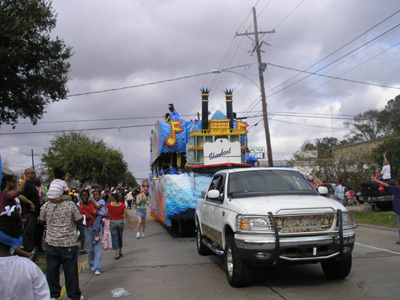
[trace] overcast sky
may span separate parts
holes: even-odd
[[[333,136],[341,140],[346,133],[341,116],[352,116],[370,109],[383,109],[387,101],[400,94],[400,26],[392,29],[400,23],[400,12],[374,28],[378,24],[400,9],[400,2],[391,0],[218,0],[181,0],[111,1],[99,0],[71,1],[54,0],[52,5],[57,14],[57,25],[51,35],[58,36],[73,48],[68,86],[70,98],[49,105],[42,119],[35,127],[26,120],[20,120],[15,129],[5,125],[1,126],[0,133],[30,132],[22,135],[0,135],[0,154],[14,172],[31,166],[31,148],[37,155],[34,162],[39,163],[40,156],[56,133],[34,133],[47,130],[89,129],[153,124],[168,111],[168,103],[174,103],[176,110],[186,120],[194,119],[201,110],[201,93],[199,88],[206,87],[211,88],[209,110],[213,113],[218,109],[226,113],[223,89],[233,89],[233,107],[238,116],[248,116],[249,132],[249,146],[266,147],[265,134],[260,115],[262,109],[260,95],[256,55],[252,53],[253,41],[247,36],[235,36],[236,32],[254,32],[252,6],[256,6],[258,31],[277,31],[272,34],[261,35],[263,62],[273,64],[264,72],[273,160],[290,159],[306,140]],[[113,147],[121,149],[133,175],[139,178],[147,176],[149,168],[149,139],[152,126],[86,131],[91,135],[100,138]],[[305,70],[330,76],[393,87],[398,89],[367,85],[301,73],[286,68]],[[153,83],[189,76],[189,78],[101,93],[73,96],[77,94]],[[212,70],[230,68],[241,75],[229,72],[210,74]],[[300,117],[288,116],[296,112]],[[321,115],[326,118],[310,118]]]

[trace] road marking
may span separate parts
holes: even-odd
[[[87,257],[83,263],[82,263],[78,269],[78,276],[82,270],[82,266],[83,267],[88,263],[88,259]],[[66,288],[65,285],[64,285],[61,290],[59,300],[62,299],[62,298],[66,292]]]
[[[355,244],[358,245],[371,248],[373,249],[380,250],[386,252],[388,252],[394,254],[400,255],[400,253],[398,252],[392,251],[382,248],[372,246],[356,242]]]

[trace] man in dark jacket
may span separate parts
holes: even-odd
[[[24,251],[28,252],[32,252],[35,246],[35,236],[37,228],[37,220],[39,216],[40,212],[40,198],[38,192],[34,183],[33,182],[36,176],[36,172],[31,168],[27,168],[25,172],[26,183],[22,194],[24,196],[33,203],[35,207],[34,211],[31,210],[31,206],[27,203],[21,202],[22,214],[23,226],[24,224],[23,233],[23,243]]]

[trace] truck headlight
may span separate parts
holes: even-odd
[[[353,211],[345,211],[347,212],[342,212],[342,221],[343,227],[348,228],[355,228],[356,226],[356,225],[354,217]]]
[[[240,231],[272,231],[273,229],[272,223],[269,216],[253,216],[239,215],[237,218],[237,230]]]

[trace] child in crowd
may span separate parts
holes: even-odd
[[[99,229],[101,225],[101,219],[102,221],[104,214],[105,216],[105,202],[102,198],[101,200],[101,195],[99,191],[95,190],[93,194],[94,199],[90,199],[89,201],[94,205],[97,211],[97,216],[95,221],[93,225],[93,229],[95,232],[95,238],[92,243],[94,245],[98,243],[100,239],[99,236]]]
[[[108,248],[113,251],[111,239],[110,226],[110,220],[106,218],[104,218],[102,219],[104,226],[104,235],[103,233],[104,241],[104,250],[107,250]]]
[[[50,184],[50,186],[47,193],[48,200],[51,202],[59,202],[72,199],[71,198],[68,194],[70,182],[69,177],[64,170],[60,169],[59,167],[55,167],[54,172],[54,178],[55,178]],[[68,181],[68,184],[65,182]]]
[[[377,167],[379,168],[376,168],[376,170],[375,179],[380,180],[381,178],[381,173],[380,175],[381,171],[381,168]]]

